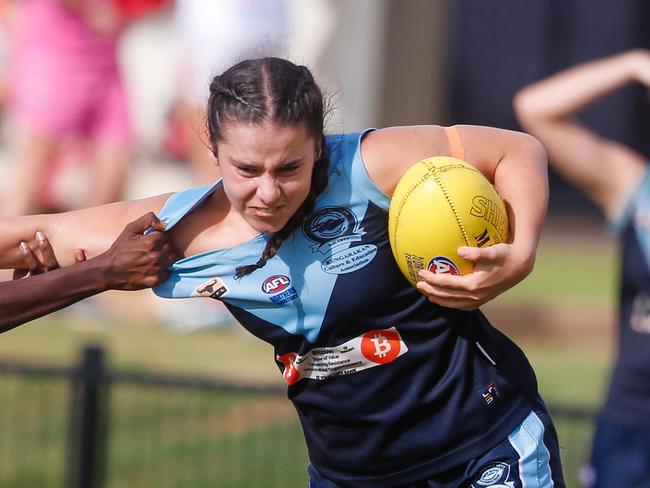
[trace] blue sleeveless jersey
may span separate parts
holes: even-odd
[[[620,233],[622,261],[620,284],[619,332],[618,355],[612,375],[607,399],[602,412],[604,417],[615,422],[649,429],[650,425],[650,171],[645,176],[627,203],[620,217],[614,224],[614,229]]]
[[[387,227],[388,198],[370,181],[360,154],[362,133],[327,137],[330,156],[329,184],[302,227],[283,243],[278,254],[263,267],[240,279],[233,278],[235,267],[257,262],[269,236],[263,235],[235,247],[207,252],[175,262],[170,279],[154,290],[160,297],[209,297],[223,301],[238,321],[254,335],[274,345],[276,363],[288,384],[288,395],[297,410],[308,446],[310,461],[323,476],[345,485],[374,487],[393,486],[424,478],[474,458],[502,441],[528,414],[537,391],[535,377],[521,351],[488,323],[481,313],[456,311],[433,305],[403,278],[390,251]],[[218,184],[173,194],[160,213],[170,228],[200,204]]]

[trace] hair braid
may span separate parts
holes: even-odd
[[[215,84],[213,80],[210,87],[210,92],[219,95],[229,97],[235,102],[243,105],[252,108],[249,102],[244,98],[240,95],[231,87]]]

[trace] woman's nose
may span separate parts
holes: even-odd
[[[274,203],[279,197],[281,193],[279,186],[277,182],[274,178],[267,176],[261,176],[257,190],[257,195],[263,203],[269,204]]]

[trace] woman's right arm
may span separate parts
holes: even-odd
[[[74,264],[73,252],[77,249],[83,249],[89,259],[106,251],[128,223],[149,212],[158,213],[170,194],[166,194],[139,200],[119,202],[101,206],[58,214],[21,216],[21,217],[0,217],[0,268],[10,269],[23,267],[24,263],[19,248],[20,242],[26,242],[33,248],[38,248],[35,239],[36,232],[41,231],[46,235],[54,250],[56,258],[62,267]]]
[[[645,158],[631,148],[599,136],[575,120],[575,116],[588,105],[622,86],[635,82],[650,86],[650,52],[643,50],[635,50],[578,65],[524,88],[515,96],[515,109],[520,122],[527,131],[538,138],[546,146],[552,166],[590,197],[610,218],[614,217],[620,205],[638,182],[645,169]]]

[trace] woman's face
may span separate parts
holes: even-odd
[[[310,190],[312,172],[316,157],[317,141],[308,133],[306,123],[295,126],[279,126],[269,122],[259,126],[245,123],[230,122],[225,126],[224,137],[217,145],[218,164],[222,174],[224,190],[234,210],[239,213],[256,232],[276,232],[282,228],[305,200]]]

